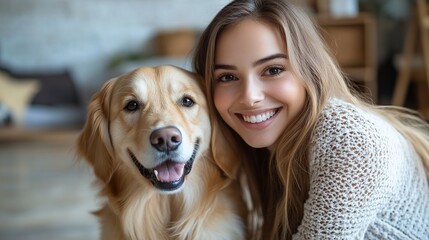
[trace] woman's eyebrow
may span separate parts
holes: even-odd
[[[256,66],[262,64],[266,62],[274,59],[281,58],[287,59],[288,58],[286,54],[281,53],[277,53],[263,58],[258,60],[253,63],[253,66]],[[220,69],[229,70],[237,70],[237,67],[233,65],[223,64],[215,64],[214,66],[214,70]]]
[[[215,64],[214,67],[215,71],[217,69],[234,70],[237,70],[237,67],[232,65],[222,64]]]
[[[288,59],[287,55],[282,53],[276,53],[278,54],[274,54],[263,58],[258,60],[253,63],[253,66],[256,66],[264,63],[273,59],[280,58]]]

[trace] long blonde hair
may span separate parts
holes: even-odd
[[[214,120],[218,122],[224,135],[234,140],[235,148],[240,149],[243,161],[243,167],[248,176],[251,193],[255,208],[260,208],[264,221],[261,238],[266,239],[291,239],[292,234],[296,232],[303,216],[303,206],[308,194],[309,185],[308,160],[309,142],[316,122],[321,111],[329,98],[336,97],[382,116],[387,120],[412,143],[417,152],[423,160],[427,173],[429,168],[429,125],[412,111],[396,107],[377,107],[354,91],[342,73],[337,63],[321,38],[314,23],[303,10],[286,0],[236,0],[224,7],[214,18],[203,33],[194,54],[193,65],[194,71],[203,76],[205,89]],[[305,106],[299,116],[294,119],[277,141],[275,149],[270,156],[265,149],[252,149],[225,123],[215,109],[213,102],[213,78],[216,41],[220,34],[227,28],[247,18],[267,22],[277,27],[286,41],[291,70],[297,79],[301,81],[306,90],[306,101]]]

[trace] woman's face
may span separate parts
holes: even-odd
[[[304,87],[292,74],[290,70],[286,44],[279,31],[274,25],[249,19],[245,19],[222,32],[216,43],[214,80],[214,102],[216,108],[225,122],[239,134],[247,144],[256,148],[271,147],[294,117],[295,118],[302,109],[304,105],[306,94]]]

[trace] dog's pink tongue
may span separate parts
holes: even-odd
[[[157,179],[158,177],[158,181],[165,182],[170,182],[179,180],[181,178],[185,164],[183,163],[178,163],[170,161],[168,161],[155,168],[156,171],[157,169],[158,174]]]

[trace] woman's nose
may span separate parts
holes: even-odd
[[[253,106],[258,103],[262,101],[264,98],[263,83],[258,79],[254,77],[247,77],[243,83],[241,91],[240,103],[243,104],[250,106]]]

